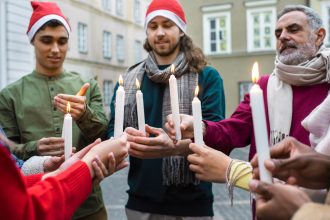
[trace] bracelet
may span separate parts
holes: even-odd
[[[227,168],[226,173],[226,178],[228,191],[229,197],[231,201],[231,206],[233,205],[234,193],[234,188],[236,184],[239,180],[247,175],[251,174],[252,170],[252,168],[250,164],[244,161],[238,160],[234,160],[233,158]],[[235,164],[236,165],[233,171],[232,172],[232,168]],[[244,166],[243,168],[241,167]]]

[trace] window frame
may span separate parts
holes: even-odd
[[[112,33],[110,31],[104,30],[103,33],[102,46],[102,50],[103,58],[106,59],[110,59],[108,60],[112,59]],[[106,45],[106,40],[109,42]],[[109,39],[105,39],[106,37]],[[108,54],[105,53],[108,52]],[[107,45],[107,49],[106,47]]]
[[[117,61],[121,63],[125,61],[125,44],[124,39],[125,39],[123,35],[119,34],[117,34],[116,37],[116,53]],[[118,55],[122,54],[122,57]],[[119,43],[122,41],[122,44]],[[119,52],[122,51],[122,53]]]
[[[274,31],[276,24],[276,7],[274,6],[269,6],[271,7],[253,8],[248,8],[246,11],[246,17],[247,25],[246,23],[247,35],[247,51],[250,52],[268,51],[272,51],[275,50],[276,46],[276,41],[274,33]],[[259,14],[267,12],[267,11],[271,11],[272,15],[271,16],[271,22],[270,26],[271,26],[270,34],[271,38],[271,47],[269,48],[262,46],[259,48],[255,48],[254,45],[254,37],[253,20],[253,16],[251,16],[255,13]],[[265,36],[261,36],[262,39]],[[264,28],[264,23],[262,25]]]
[[[203,40],[204,50],[206,55],[230,54],[232,51],[232,42],[231,29],[231,12],[229,11],[220,11],[222,12],[208,13],[204,13],[203,16]],[[215,52],[211,51],[211,38],[210,40],[211,32],[210,21],[213,17],[213,19],[218,19],[221,17],[225,17],[226,21],[226,28],[225,26],[226,34],[226,38],[227,42],[226,46],[227,46],[226,50],[223,51],[219,50],[219,45],[220,41],[217,38],[218,38],[218,34],[216,34],[216,43],[217,48]],[[220,30],[216,28],[216,33]]]
[[[78,38],[78,52],[83,54],[87,54],[88,52],[88,28],[87,24],[82,22],[78,22],[78,32],[77,30]]]

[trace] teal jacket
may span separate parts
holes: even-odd
[[[139,159],[134,157],[130,157],[130,167],[128,179],[129,189],[128,191],[129,197],[126,207],[138,211],[168,215],[181,216],[213,216],[213,210],[212,206],[213,200],[212,187],[211,183],[203,182],[199,185],[177,186],[166,186],[162,185],[162,159]],[[213,67],[205,67],[203,71],[199,75],[199,85],[200,89],[199,98],[201,100],[203,119],[213,121],[218,121],[224,119],[225,115],[225,99],[223,86],[223,82],[218,72]],[[143,94],[145,111],[145,118],[146,124],[156,127],[162,127],[162,107],[165,84],[156,83],[150,80],[145,74],[142,81],[141,90]],[[113,136],[114,124],[114,110],[115,94],[110,105],[111,110],[110,121],[108,129],[108,137]],[[115,90],[119,87],[117,83]]]

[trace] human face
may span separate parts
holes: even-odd
[[[276,27],[275,31],[275,35],[277,40],[277,55],[280,61],[285,64],[290,65],[296,65],[311,59],[316,54],[321,43],[318,39],[317,31],[313,31],[310,26],[308,22],[307,17],[303,12],[297,11],[293,11],[283,15],[278,21]]]
[[[32,43],[35,47],[36,63],[36,71],[41,74],[49,76],[54,76],[60,74],[63,70],[63,63],[65,59],[68,48],[68,33],[64,26],[50,27],[49,26],[44,29],[37,32]]]
[[[184,34],[174,22],[166,18],[161,16],[157,16],[148,23],[147,30],[147,38],[148,42],[156,56],[158,62],[165,60],[169,60],[169,62],[173,61],[176,57],[179,51],[179,45],[180,39]]]

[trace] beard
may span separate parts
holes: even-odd
[[[168,56],[172,54],[176,51],[179,46],[180,41],[176,42],[174,43],[176,44],[171,44],[171,42],[170,41],[168,47],[167,45],[161,46],[157,45],[157,43],[151,44],[149,42],[150,47],[151,47],[153,52],[159,56],[164,57]]]
[[[317,47],[312,39],[309,39],[305,44],[301,45],[299,45],[293,41],[289,41],[284,43],[282,47],[279,49],[277,49],[278,58],[283,64],[290,65],[297,65],[304,62],[309,60],[314,57],[317,51]]]

